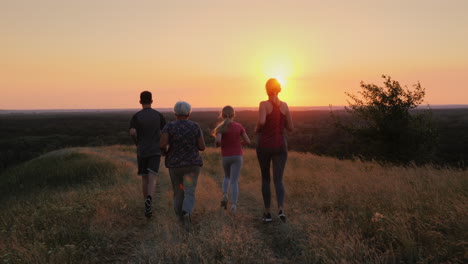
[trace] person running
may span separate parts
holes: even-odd
[[[235,114],[234,108],[230,106],[225,106],[222,110],[221,116],[224,120],[215,128],[214,133],[216,137],[215,143],[217,147],[221,146],[222,164],[224,171],[224,180],[222,186],[222,190],[223,194],[221,202],[221,206],[227,209],[229,184],[231,187],[231,211],[234,215],[237,211],[238,189],[238,181],[243,160],[242,144],[250,144],[250,140],[244,128],[240,123],[233,121]]]
[[[142,191],[145,202],[145,216],[149,218],[152,216],[152,204],[153,194],[155,190],[160,163],[161,152],[159,148],[160,134],[161,129],[165,126],[166,122],[162,114],[156,110],[152,109],[151,104],[153,103],[151,91],[143,91],[140,95],[140,103],[143,109],[134,114],[130,122],[130,134],[137,147],[137,152],[138,174],[142,179]]]
[[[273,179],[276,192],[277,203],[279,212],[277,213],[282,222],[286,222],[286,216],[284,210],[284,204],[285,190],[283,180],[283,175],[288,155],[287,150],[287,143],[285,135],[285,130],[292,131],[294,128],[290,112],[287,103],[279,100],[278,94],[281,90],[281,85],[276,79],[272,78],[266,82],[266,90],[269,100],[260,102],[259,107],[259,117],[255,131],[258,135],[258,145],[256,151],[261,171],[262,181],[262,193],[264,204],[264,212],[262,220],[266,223],[271,222],[272,218],[270,208],[271,204],[270,177],[270,164],[273,163]]]
[[[173,191],[173,196],[174,210],[179,220],[184,223],[186,229],[190,231],[191,221],[191,217],[195,202],[195,192],[200,169],[203,164],[202,158],[198,152],[205,150],[205,144],[202,131],[199,125],[192,121],[188,120],[191,113],[191,106],[186,102],[180,101],[175,104],[174,109],[176,120],[167,124],[162,131],[160,145],[162,153],[166,155],[165,161],[165,165],[169,170]]]

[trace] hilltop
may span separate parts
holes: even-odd
[[[205,164],[199,180],[194,218],[194,230],[188,234],[176,221],[172,207],[172,192],[167,170],[162,168],[156,193],[154,217],[148,220],[144,217],[139,179],[136,175],[134,147],[117,145],[108,147],[87,147],[63,149],[46,154],[5,171],[0,176],[0,257],[3,263],[69,263],[73,262],[190,263],[389,263],[443,262],[460,263],[466,261],[468,175],[466,171],[451,169],[435,169],[431,167],[383,167],[375,163],[337,160],[333,158],[290,152],[285,175],[287,224],[283,224],[277,219],[270,225],[261,224],[262,205],[259,171],[254,150],[246,150],[240,182],[239,210],[236,217],[219,209],[220,187],[222,179],[219,150],[208,148],[203,154]]]

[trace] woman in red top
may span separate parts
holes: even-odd
[[[225,106],[222,110],[222,117],[225,119],[215,128],[214,133],[216,137],[216,146],[221,146],[222,162],[225,175],[222,187],[223,195],[221,202],[221,206],[227,209],[228,196],[227,195],[229,184],[231,185],[231,212],[236,214],[238,195],[238,181],[243,161],[242,156],[242,143],[250,144],[250,140],[243,127],[240,123],[232,121],[235,115],[233,107],[229,106]]]
[[[262,193],[265,209],[263,217],[264,222],[272,222],[270,207],[271,203],[270,178],[270,164],[273,163],[273,176],[279,213],[278,214],[279,218],[284,222],[287,220],[284,212],[284,200],[285,190],[283,182],[283,175],[285,166],[287,159],[287,143],[285,135],[285,130],[292,131],[294,128],[288,105],[284,102],[280,101],[278,94],[281,90],[281,85],[276,79],[272,78],[266,82],[266,91],[268,95],[268,101],[262,101],[259,106],[259,117],[255,131],[259,135],[258,139],[257,156],[261,170],[262,180]]]

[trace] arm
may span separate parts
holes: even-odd
[[[242,143],[246,145],[251,144],[250,138],[249,137],[245,131],[241,134],[241,136],[243,140],[243,142]]]
[[[264,102],[261,102],[259,106],[259,116],[255,130],[255,133],[259,133],[264,125],[265,125],[266,119],[266,108]]]
[[[197,146],[200,151],[204,151],[205,149],[205,143],[203,135],[203,132],[200,127],[199,130],[200,128],[200,135],[197,139]]]
[[[130,122],[130,128],[129,133],[135,145],[138,145],[137,136],[137,130],[136,130],[138,123],[137,121],[136,114],[134,114]]]
[[[135,128],[131,128],[129,132],[130,135],[135,145],[138,145],[137,136],[137,132]]]
[[[216,135],[215,144],[216,147],[221,147],[222,134],[221,133],[217,133]]]
[[[168,134],[166,133],[162,133],[160,137],[160,145],[161,155],[164,156],[167,154],[168,146]]]
[[[290,132],[292,132],[294,129],[294,123],[293,125],[291,114],[289,110],[288,105],[284,102],[286,109],[286,130]]]
[[[161,113],[159,113],[160,119],[160,129],[162,130],[166,124],[167,123],[164,117]]]

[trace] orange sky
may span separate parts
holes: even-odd
[[[447,0],[377,1],[373,0],[341,1],[221,1],[217,0],[203,1],[158,1],[88,0],[74,1],[52,0],[16,0],[0,2],[0,109],[127,108],[137,108],[139,91],[148,90],[153,91],[156,107],[172,107],[177,100],[186,100],[196,107],[257,106],[259,101],[265,99],[264,84],[268,77],[277,76],[286,79],[280,97],[292,106],[345,105],[346,101],[345,91],[354,93],[359,90],[359,81],[381,83],[381,74],[389,75],[410,87],[419,80],[426,89],[426,104],[468,104],[468,0]]]

